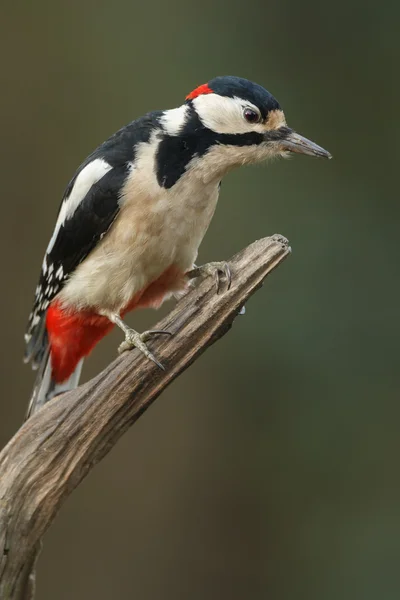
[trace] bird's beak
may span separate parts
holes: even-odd
[[[284,150],[296,153],[299,153],[312,156],[321,157],[331,159],[332,157],[330,153],[321,147],[306,138],[295,132],[291,132],[285,139],[280,142],[280,147]]]

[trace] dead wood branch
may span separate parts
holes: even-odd
[[[255,242],[231,259],[232,285],[228,291],[217,295],[215,281],[211,276],[205,279],[178,302],[175,309],[154,327],[171,331],[174,335],[168,338],[160,337],[150,344],[166,368],[165,373],[135,350],[119,357],[94,379],[46,405],[23,425],[0,454],[0,600],[16,600],[20,598],[33,598],[34,592],[25,590],[34,586],[29,578],[43,535],[51,524],[64,501],[85,476],[111,449],[117,441],[169,384],[213,343],[228,331],[241,308],[262,283],[265,277],[291,252],[286,239],[276,235]]]

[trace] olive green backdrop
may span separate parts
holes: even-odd
[[[1,237],[1,362],[0,441],[3,446],[20,425],[33,381],[32,371],[22,365],[23,335],[43,254],[52,230],[63,189],[82,159],[113,131],[148,110],[177,106],[192,88],[219,74],[235,74],[255,80],[278,96],[291,126],[333,152],[332,162],[301,157],[232,173],[224,182],[218,210],[201,249],[200,261],[226,258],[256,238],[277,232],[289,237],[294,253],[269,279],[231,331],[168,389],[70,498],[46,538],[39,571],[38,600],[104,600],[112,598],[150,600],[290,600],[397,600],[400,594],[399,375],[399,266],[398,119],[399,2],[358,0],[328,2],[291,0],[143,2],[118,0],[108,1],[3,2],[1,21]],[[83,375],[90,378],[114,357],[121,336],[115,332],[92,354]],[[131,323],[143,330],[160,316],[150,311],[131,316]]]

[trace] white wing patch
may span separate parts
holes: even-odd
[[[39,323],[43,312],[47,309],[54,294],[57,293],[62,283],[66,278],[62,264],[58,266],[56,271],[53,263],[48,261],[49,254],[53,247],[61,228],[65,221],[72,217],[80,202],[85,198],[91,187],[105,176],[112,168],[105,160],[98,158],[86,165],[78,175],[68,196],[63,200],[57,221],[42,264],[42,273],[41,284],[37,285],[35,296],[35,305],[30,317],[27,333],[25,335],[25,340],[28,345],[32,338],[32,334]]]
[[[84,167],[77,177],[70,193],[64,200],[61,207],[52,237],[51,238],[47,249],[46,254],[50,253],[53,247],[61,226],[67,219],[72,217],[77,207],[84,198],[92,186],[100,180],[108,172],[113,168],[102,158],[97,158]],[[45,274],[47,265],[45,266],[46,258],[43,265],[43,270]]]

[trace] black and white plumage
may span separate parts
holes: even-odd
[[[182,288],[183,274],[191,268],[216,206],[221,178],[232,168],[292,151],[321,156],[330,156],[323,149],[295,133],[287,127],[284,115],[276,99],[260,86],[236,77],[219,77],[193,91],[179,108],[150,113],[125,126],[107,140],[84,161],[67,187],[60,208],[55,228],[46,252],[26,335],[26,359],[40,367],[35,397],[39,404],[48,399],[48,391],[65,382],[91,348],[92,324],[97,314],[98,339],[104,335],[111,321],[126,329],[119,316],[133,307],[133,299],[145,306],[157,305],[171,293]],[[51,384],[42,385],[45,372]],[[161,299],[159,287],[166,291]]]
[[[70,274],[86,257],[106,233],[119,212],[119,195],[135,157],[135,149],[139,143],[147,143],[152,130],[159,125],[160,112],[153,112],[123,127],[102,144],[83,162],[66,188],[60,207],[55,228],[44,257],[38,285],[36,289],[34,305],[29,320],[25,339],[26,343],[25,362],[32,360],[35,366],[42,353],[43,318],[50,303],[60,290]]]

